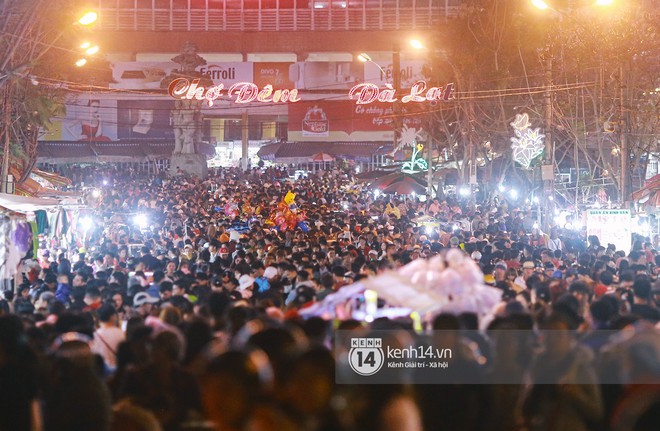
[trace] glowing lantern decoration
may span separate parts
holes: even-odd
[[[542,154],[544,149],[544,135],[540,133],[540,128],[531,130],[528,113],[523,114],[517,114],[515,121],[510,123],[514,130],[515,136],[511,138],[512,143],[511,147],[513,151],[513,159],[526,169],[530,167],[532,160]]]

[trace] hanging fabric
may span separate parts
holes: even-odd
[[[37,230],[37,234],[42,234],[46,233],[49,229],[49,225],[48,214],[45,210],[38,210],[34,212],[38,229]]]
[[[38,223],[35,221],[30,221],[29,224],[31,228],[32,238],[32,258],[36,260],[38,255],[39,244],[39,240]]]

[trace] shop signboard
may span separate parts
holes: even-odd
[[[629,209],[591,209],[587,211],[586,223],[587,229],[587,236],[595,235],[604,247],[611,243],[615,245],[617,250],[623,250],[626,254],[630,251],[631,245],[631,213]]]

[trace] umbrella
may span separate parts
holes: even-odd
[[[636,201],[642,200],[644,198],[651,195],[656,192],[660,190],[660,174],[653,177],[646,181],[644,187],[632,193],[632,199]]]
[[[384,194],[395,194],[408,195],[413,193],[420,194],[424,194],[426,191],[426,187],[416,182],[406,181],[398,181],[387,186],[382,192]]]
[[[315,154],[311,156],[311,161],[316,162],[331,162],[335,160],[335,158],[331,155],[327,153],[324,152],[320,152]]]

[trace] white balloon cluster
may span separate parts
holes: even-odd
[[[428,317],[443,312],[455,314],[466,312],[473,312],[478,314],[480,318],[490,315],[501,299],[501,291],[486,285],[483,280],[483,274],[478,266],[468,255],[457,249],[452,249],[428,260],[417,259],[396,271],[387,271],[375,277],[363,280],[350,286],[346,286],[336,293],[327,297],[323,302],[304,311],[305,315],[328,315],[339,304],[361,295],[367,289],[376,291],[381,299],[390,307],[418,312],[422,316]]]
[[[482,272],[475,262],[463,252],[457,249],[452,249],[445,253],[434,257],[429,260],[418,259],[399,269],[396,274],[401,278],[400,284],[393,281],[388,273],[378,276],[365,282],[368,288],[376,290],[383,299],[390,305],[408,307],[421,313],[431,313],[448,312],[452,313],[473,312],[483,316],[489,314],[501,299],[501,291],[484,284]]]

